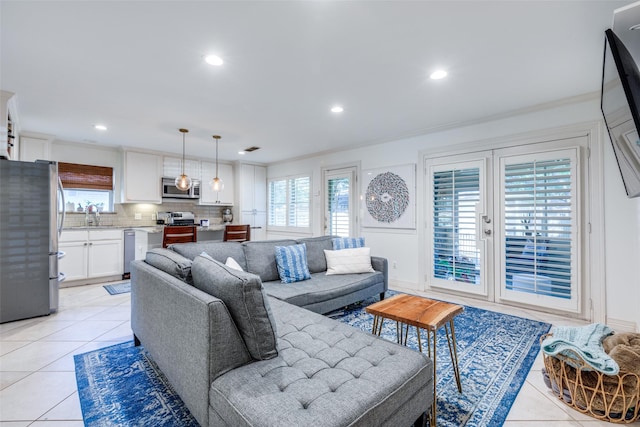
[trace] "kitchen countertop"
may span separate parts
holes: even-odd
[[[126,229],[130,229],[152,233],[161,233],[164,227],[163,225],[147,226],[119,226],[102,225],[98,226],[78,226],[64,227],[62,231],[81,230],[91,230]],[[207,231],[223,231],[226,226],[223,224],[216,224],[218,225],[202,226],[197,226],[197,230],[200,232]]]

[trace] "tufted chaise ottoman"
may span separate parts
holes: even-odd
[[[382,426],[405,426],[411,424],[409,414],[419,414],[432,404],[433,381],[430,361],[422,354],[383,340],[342,323],[271,298],[270,303],[277,326],[279,355],[272,359],[252,363],[228,372],[214,381],[210,393],[209,417],[211,425],[254,426]]]
[[[131,325],[136,345],[142,344],[199,424],[205,427],[292,427],[403,426],[422,425],[433,401],[432,362],[424,355],[348,325],[268,295],[258,275],[230,268],[205,253],[197,256],[192,261],[170,251],[147,253],[146,261],[132,261]]]

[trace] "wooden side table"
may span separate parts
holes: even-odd
[[[437,330],[444,326],[458,390],[462,393],[455,334],[454,318],[465,310],[463,306],[429,299],[413,295],[399,294],[366,307],[366,311],[374,316],[372,333],[380,336],[384,319],[396,320],[397,343],[406,345],[410,325],[416,327],[419,349],[422,353],[422,347],[420,329],[427,330],[427,344],[428,355],[433,362],[434,398],[432,408],[431,425],[435,427],[436,421],[436,346]]]

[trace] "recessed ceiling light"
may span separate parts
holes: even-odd
[[[95,126],[94,124],[94,127],[96,130],[105,131],[107,130],[107,127],[104,125],[100,124],[96,124]]]
[[[204,58],[204,59],[208,64],[216,66],[221,66],[224,62],[221,58],[215,55],[209,55]]]
[[[244,155],[247,153],[244,151],[238,151],[238,154],[240,155]]]
[[[343,107],[339,106],[335,106],[331,108],[331,112],[336,113],[340,113],[344,111]]]
[[[445,78],[447,76],[447,72],[444,70],[436,70],[430,74],[430,78],[436,80]]]

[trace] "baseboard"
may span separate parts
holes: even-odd
[[[389,279],[389,287],[392,289],[399,289],[416,290],[420,290],[418,285],[417,283],[402,281],[397,280],[393,279]]]
[[[618,319],[615,319],[608,317],[606,322],[608,326],[617,332],[638,332],[637,326],[636,322],[632,322]]]

